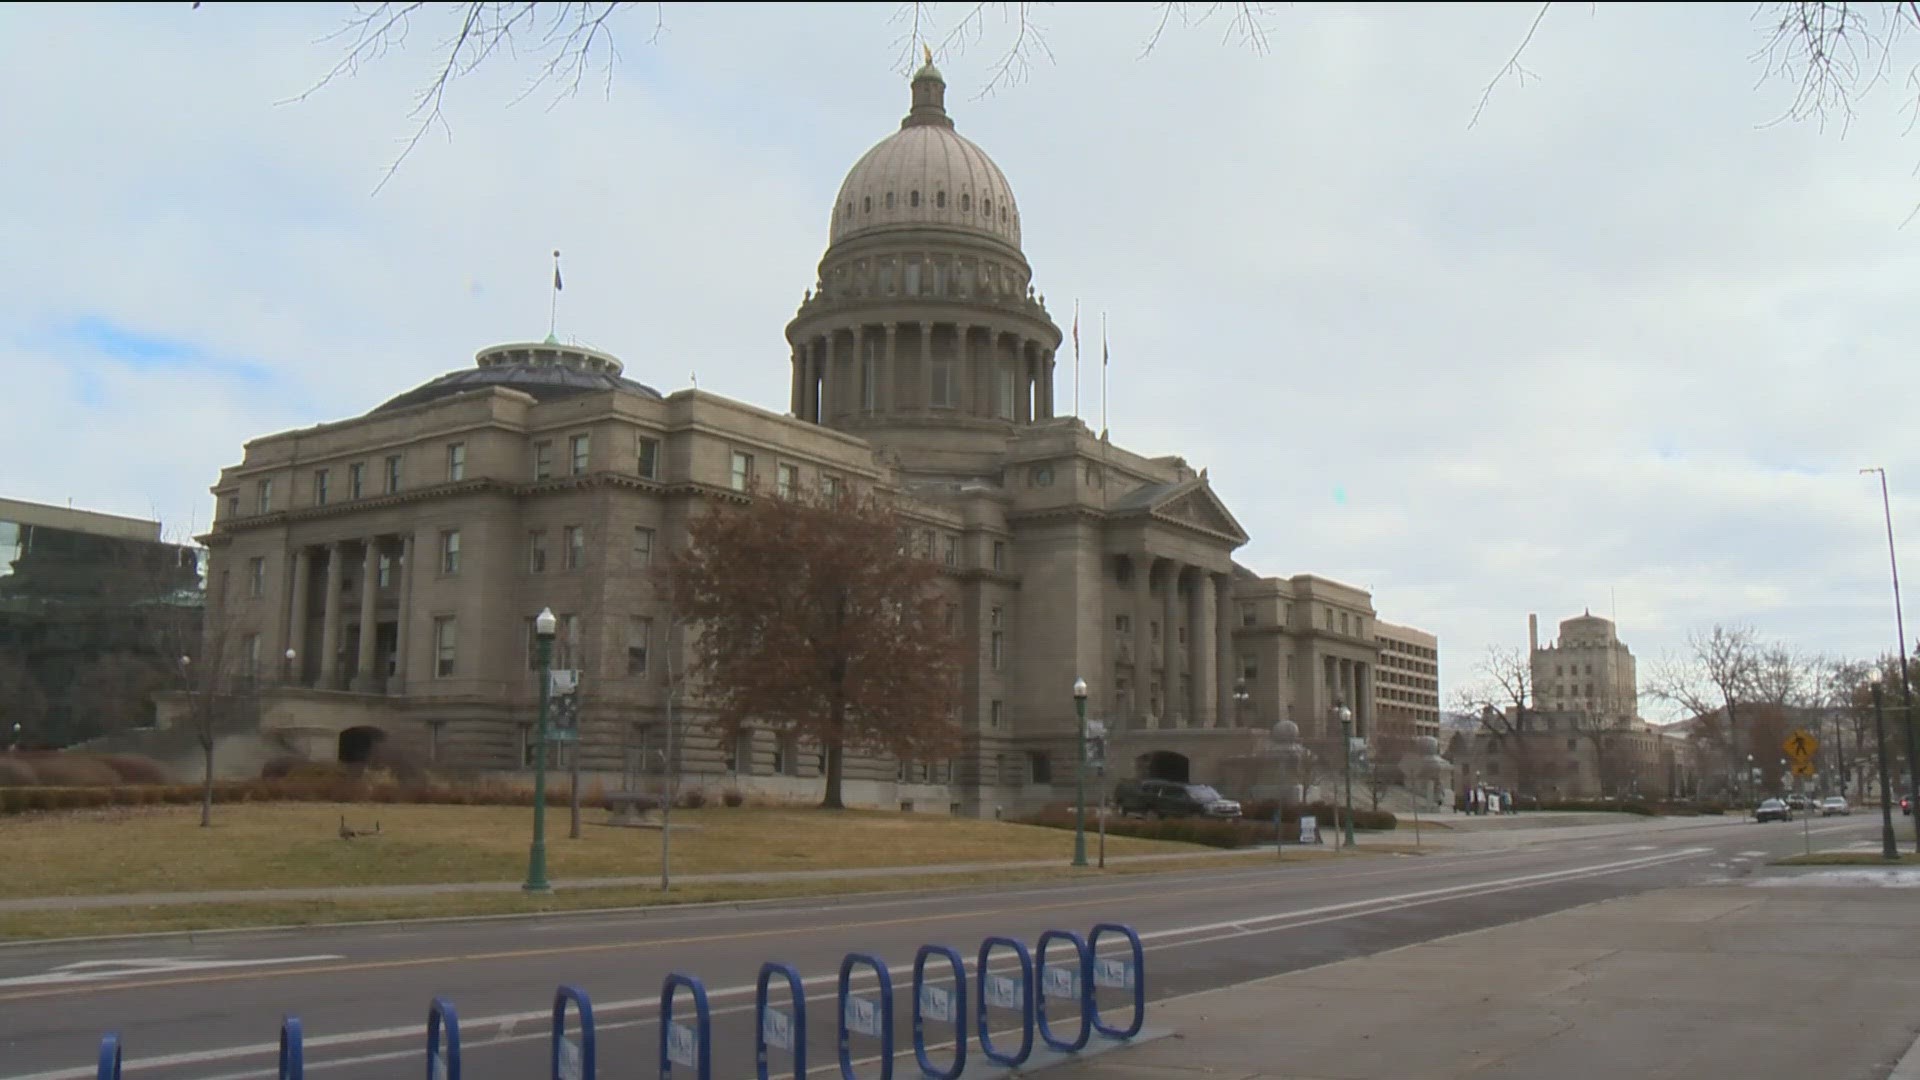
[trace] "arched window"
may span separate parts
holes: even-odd
[[[970,211],[970,194],[964,192],[960,197],[960,209],[964,212]]]
[[[871,213],[872,207],[872,201],[870,195],[863,198],[863,210],[867,213]],[[852,209],[851,203],[849,205],[849,213]]]
[[[854,204],[850,200],[846,206],[846,214],[850,216],[854,213]]]
[[[894,193],[890,191],[885,194],[885,208],[891,211],[894,207]]]
[[[920,194],[916,189],[910,192],[909,205],[913,208],[918,208],[920,204]]]
[[[944,209],[946,205],[946,194],[943,190],[936,193],[935,200],[936,207]]]
[[[982,203],[982,210],[985,215],[991,217],[992,213],[992,202],[990,198],[983,198]]]

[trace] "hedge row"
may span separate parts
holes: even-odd
[[[502,783],[448,783],[359,778],[312,779],[268,779],[215,782],[213,794],[215,803],[289,802],[496,806],[533,806],[532,787]],[[0,814],[123,807],[200,804],[204,793],[203,784],[94,787],[0,787]],[[707,806],[710,797],[698,788],[680,792],[675,804],[686,809]],[[571,800],[566,785],[554,785],[545,792],[549,807],[566,807]],[[607,807],[606,794],[597,787],[582,792],[581,805],[597,809]],[[728,790],[714,800],[732,808],[745,802],[740,792]],[[635,804],[639,810],[658,809],[660,799],[644,795]]]
[[[1266,818],[1217,819],[1197,817],[1177,817],[1161,819],[1142,819],[1109,815],[1105,830],[1111,835],[1189,843],[1206,846],[1231,849],[1271,843],[1275,837],[1270,811]],[[1071,810],[1050,808],[1039,813],[1019,820],[1023,824],[1067,830],[1075,829],[1077,819]],[[1306,807],[1310,817],[1317,813],[1323,841],[1339,828],[1335,808],[1328,806]],[[1393,827],[1393,815],[1356,809],[1353,819],[1357,830],[1379,829],[1378,822],[1384,817],[1387,830]],[[1282,835],[1286,841],[1299,841],[1299,814],[1283,816]],[[1086,827],[1091,832],[1098,829],[1097,822],[1090,817]]]
[[[1337,804],[1322,802],[1307,804],[1281,804],[1274,800],[1256,800],[1243,804],[1243,817],[1270,823],[1277,808],[1284,823],[1297,823],[1302,815],[1318,817],[1322,829],[1334,827],[1335,821],[1345,821],[1345,808]],[[1356,830],[1389,831],[1397,827],[1398,819],[1392,812],[1355,807],[1353,811],[1353,820]]]
[[[168,779],[165,767],[156,760],[136,755],[27,751],[0,754],[0,789],[31,786],[67,787],[110,786],[122,784],[163,784]]]

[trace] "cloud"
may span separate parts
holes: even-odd
[[[1441,635],[1443,683],[1456,684],[1488,643],[1519,644],[1528,610],[1545,621],[1618,608],[1622,636],[1647,660],[1715,621],[1747,621],[1806,648],[1856,654],[1886,649],[1893,635],[1878,491],[1856,468],[1887,466],[1902,543],[1920,535],[1920,456],[1903,419],[1918,394],[1920,252],[1902,223],[1920,198],[1895,89],[1868,100],[1847,135],[1774,124],[1793,87],[1761,80],[1750,58],[1766,29],[1726,6],[1554,8],[1526,56],[1539,80],[1498,85],[1476,126],[1467,122],[1533,13],[1508,7],[1302,6],[1275,13],[1270,56],[1220,42],[1220,25],[1170,35],[1139,59],[1152,11],[1071,4],[1046,13],[1055,61],[981,98],[1004,30],[941,60],[958,128],[997,158],[1020,200],[1027,254],[1058,322],[1083,300],[1082,412],[1133,451],[1179,454],[1201,467],[1253,538],[1239,557],[1264,572],[1315,572],[1371,585],[1382,615]],[[696,371],[702,387],[779,410],[786,402],[784,325],[812,281],[843,172],[906,111],[897,26],[875,9],[670,6],[658,45],[646,10],[615,26],[622,59],[607,90],[516,101],[530,72],[507,59],[458,82],[445,119],[378,194],[439,36],[419,27],[408,46],[292,105],[338,58],[329,8],[53,5],[0,12],[0,101],[0,136],[20,164],[0,177],[0,228],[17,254],[0,267],[0,325],[38,329],[0,347],[21,411],[9,433],[58,464],[11,475],[6,494],[205,524],[209,484],[251,436],[357,414],[501,341],[545,334],[551,249],[567,252],[560,329],[619,355],[632,377],[671,391]],[[1091,325],[1108,313],[1114,361],[1103,403]],[[1057,401],[1071,400],[1071,355],[1063,356]]]

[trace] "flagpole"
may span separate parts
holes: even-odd
[[[1103,435],[1108,429],[1107,396],[1107,378],[1109,357],[1107,339],[1107,314],[1103,309],[1102,318],[1102,360],[1101,379],[1102,429]]]
[[[1078,331],[1079,303],[1076,299],[1074,313],[1074,373],[1073,414],[1076,420],[1079,416],[1080,364],[1080,356]]]
[[[553,252],[554,266],[553,288],[551,296],[549,337],[555,336],[557,329],[557,302],[562,286],[559,263],[560,251],[556,248]]]

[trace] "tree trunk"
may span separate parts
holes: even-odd
[[[844,751],[840,740],[836,738],[828,741],[824,747],[826,763],[826,781],[821,809],[844,809],[843,792],[843,763]]]
[[[210,827],[214,787],[213,759],[214,755],[213,739],[207,739],[202,744],[204,757],[202,801],[200,827]]]

